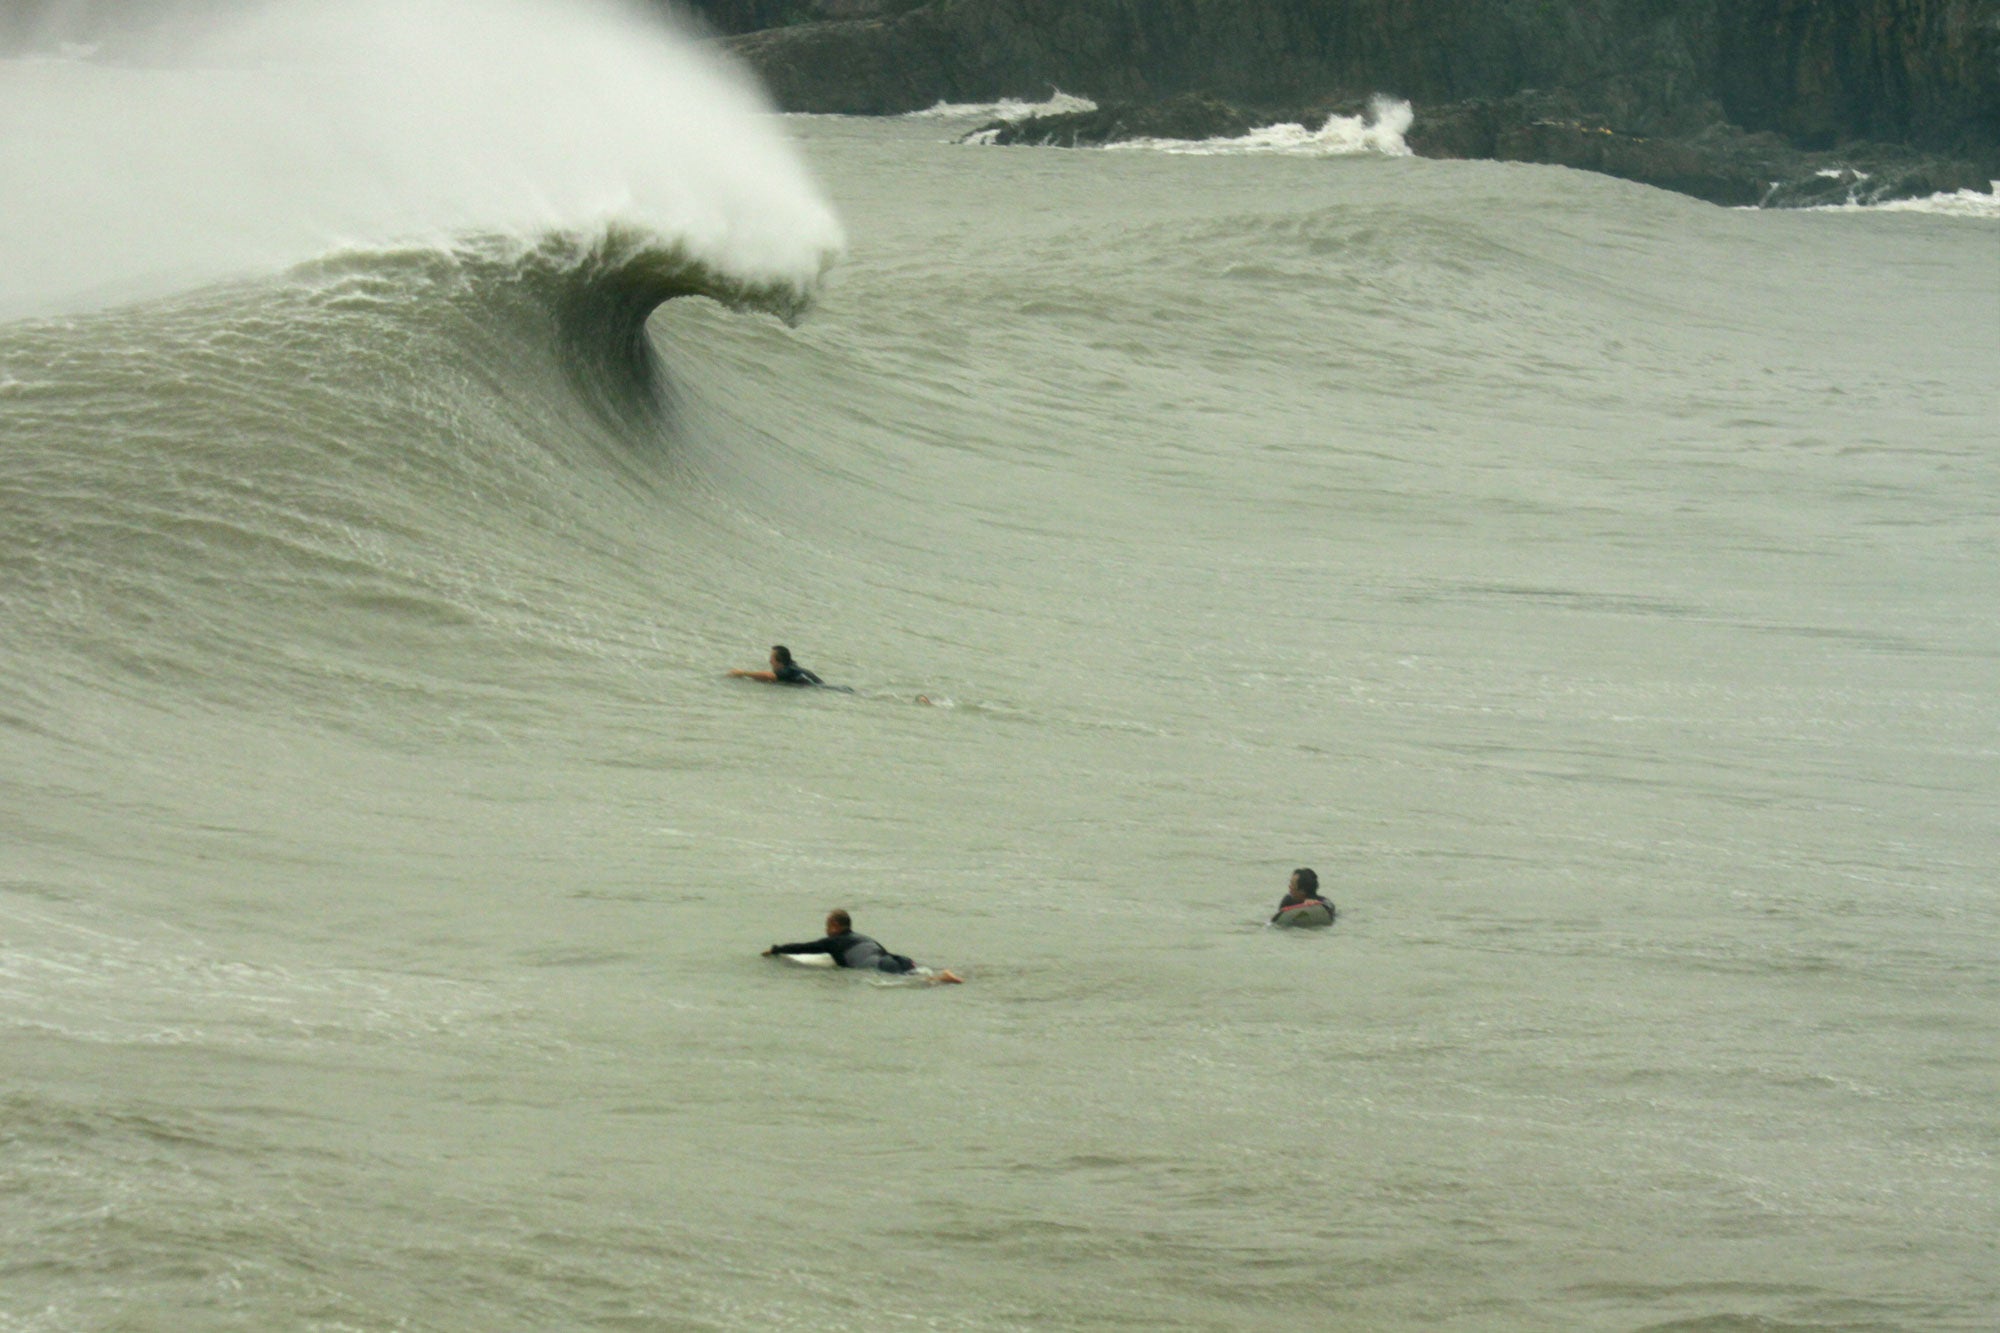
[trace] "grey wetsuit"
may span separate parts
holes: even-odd
[[[874,939],[850,930],[837,935],[830,935],[816,941],[773,946],[774,951],[783,954],[831,954],[838,966],[846,968],[872,968],[886,973],[900,974],[912,971],[916,966],[910,958],[888,952]]]

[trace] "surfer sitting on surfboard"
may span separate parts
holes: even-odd
[[[1317,902],[1324,905],[1329,919],[1335,914],[1334,905],[1320,894],[1317,876],[1315,870],[1301,867],[1293,872],[1285,895],[1271,921],[1276,922],[1284,918],[1288,910],[1295,909],[1309,902]]]
[[[874,939],[852,931],[850,913],[836,908],[826,919],[826,937],[815,941],[770,946],[763,956],[811,954],[830,954],[837,965],[844,968],[869,968],[895,975],[910,974],[919,970],[914,961],[905,956],[889,953]],[[926,978],[939,983],[959,983],[964,980],[951,971],[941,970]]]

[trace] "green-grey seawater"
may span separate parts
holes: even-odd
[[[633,323],[663,289],[727,290],[671,248],[621,267],[616,236],[347,251],[284,275],[0,329],[0,1330],[1085,1329],[1978,1329],[1999,1306],[2000,459],[2000,268],[1993,221],[1905,213],[1744,213],[1563,170],[1410,160],[1009,150],[955,145],[949,121],[786,121],[847,228],[848,252],[799,326],[692,295]],[[896,986],[759,958],[839,905],[890,948],[968,975],[965,987]],[[1264,926],[1293,866],[1315,865],[1342,918],[1325,933]],[[732,682],[779,641],[849,695]]]

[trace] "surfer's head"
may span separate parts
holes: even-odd
[[[836,935],[848,932],[851,928],[851,917],[847,911],[840,909],[835,909],[828,914],[826,921],[826,930],[829,935]]]
[[[1319,886],[1317,876],[1314,870],[1302,867],[1295,870],[1291,875],[1290,889],[1293,894],[1301,898],[1318,897]]]
[[[770,660],[774,669],[794,666],[793,658],[789,648],[783,645],[774,645],[771,650]]]

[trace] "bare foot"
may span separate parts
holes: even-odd
[[[949,970],[942,970],[935,975],[934,984],[963,984],[964,978]]]

